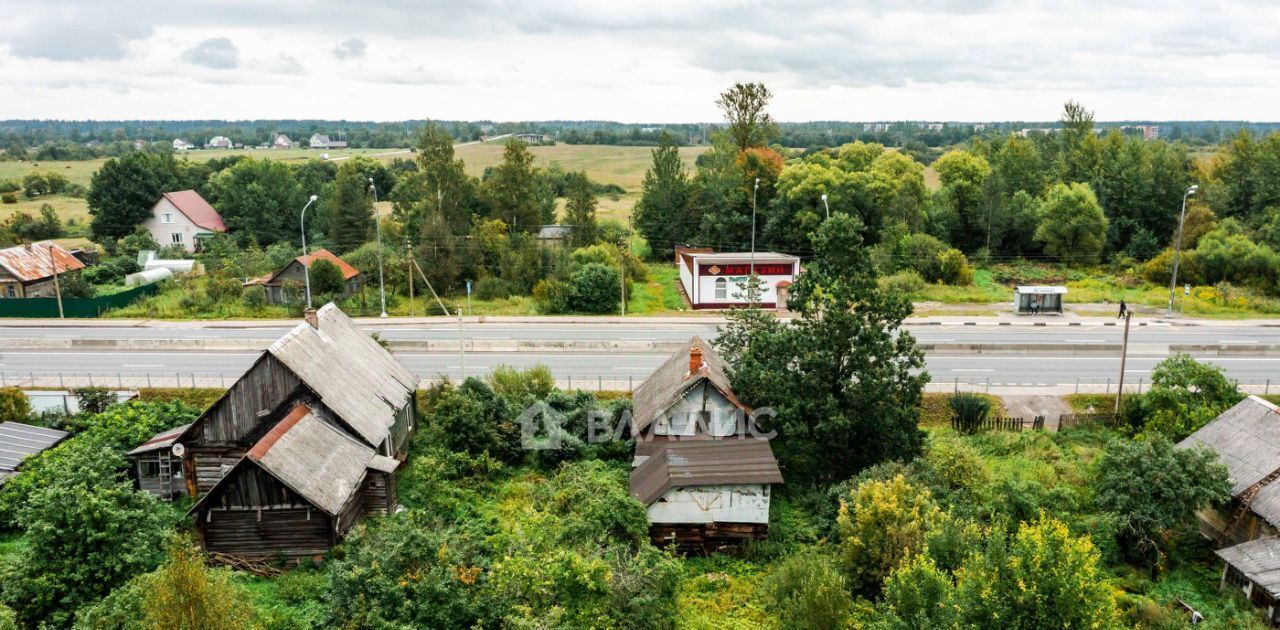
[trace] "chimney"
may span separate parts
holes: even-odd
[[[697,372],[703,365],[703,353],[700,347],[695,345],[691,347],[689,361],[689,372],[692,373]]]
[[[318,329],[318,322],[317,311],[313,308],[308,308],[304,310],[304,320],[313,328]]]

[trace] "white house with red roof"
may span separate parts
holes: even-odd
[[[141,224],[151,233],[153,239],[162,246],[180,246],[190,253],[200,250],[200,241],[219,233],[227,231],[227,227],[218,213],[209,203],[194,190],[166,192],[153,207],[149,218]]]

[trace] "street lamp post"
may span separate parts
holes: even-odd
[[[755,277],[754,265],[755,253],[756,212],[758,189],[760,180],[757,176],[754,181],[752,201],[752,215],[751,238],[750,277]]]
[[[376,187],[374,183],[374,178],[368,178],[369,184],[369,188],[373,196],[375,221],[378,250],[379,284],[381,312],[380,317],[387,318],[386,302],[384,278],[383,263],[383,254],[382,239],[380,225],[380,218],[377,206],[378,200]]]
[[[1171,276],[1171,280],[1169,298],[1166,317],[1172,317],[1180,254],[1185,218],[1187,199],[1198,191],[1198,185],[1192,185],[1184,193],[1175,244],[1175,252]]]
[[[312,302],[309,278],[309,269],[311,262],[307,250],[305,226],[305,215],[308,208],[318,199],[317,195],[311,195],[300,216],[300,227],[303,251],[304,269],[305,292],[307,309],[312,309]]]
[[[830,213],[828,199],[828,195],[824,193],[821,195],[821,199],[824,204],[825,212],[825,218],[828,219],[830,218]]]

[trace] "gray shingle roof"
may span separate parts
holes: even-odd
[[[397,460],[378,455],[374,449],[326,422],[305,405],[299,404],[270,431],[253,446],[238,465],[255,464],[316,507],[332,516],[337,514],[359,489],[369,469],[391,472],[398,466]],[[193,514],[206,501],[218,494],[219,486],[234,478],[234,474],[227,474],[192,510]]]
[[[1218,550],[1214,552],[1227,563],[1235,568],[1274,597],[1280,596],[1280,538],[1264,538],[1246,542],[1235,546]]]
[[[407,404],[417,386],[417,379],[398,361],[331,302],[317,311],[318,329],[303,322],[269,347],[268,351],[290,369],[367,442],[376,446],[384,440],[394,422],[396,412]]]
[[[0,422],[0,482],[15,472],[22,460],[29,456],[53,447],[68,436],[66,432],[14,422]]]
[[[1249,396],[1179,443],[1178,447],[1206,446],[1217,452],[1219,459],[1228,469],[1233,496],[1237,496],[1280,467],[1280,410],[1274,405],[1256,396]],[[1280,482],[1262,487],[1250,506],[1255,513],[1274,526],[1280,526]]]
[[[691,340],[669,358],[633,391],[633,423],[637,433],[645,429],[680,400],[685,392],[707,379],[731,402],[746,411],[750,411],[733,394],[722,360],[709,343],[694,335]],[[702,351],[702,369],[694,373],[689,372],[690,350],[696,346]]]
[[[160,432],[141,445],[126,454],[130,456],[143,454],[171,447],[176,441],[191,425],[187,424],[175,428]]]
[[[768,440],[754,438],[669,442],[662,450],[631,471],[630,494],[648,507],[672,488],[711,485],[779,484],[784,481]]]

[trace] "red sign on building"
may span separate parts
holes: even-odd
[[[743,276],[751,274],[752,266],[748,264],[701,264],[699,268],[699,275],[708,276]],[[756,274],[762,276],[788,276],[792,274],[793,268],[791,264],[757,263],[753,266]]]

